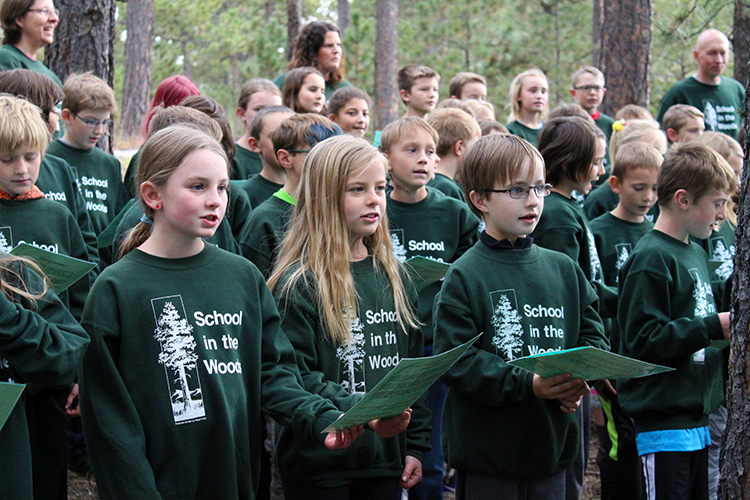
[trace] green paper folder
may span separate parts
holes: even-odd
[[[366,423],[372,420],[389,418],[399,415],[414,404],[419,397],[463,355],[470,346],[479,338],[480,334],[467,342],[448,351],[434,356],[419,358],[405,358],[356,404],[346,413],[323,432],[325,433]]]
[[[432,284],[443,279],[450,267],[450,264],[440,262],[420,256],[416,256],[407,260],[405,263],[410,276],[417,290],[419,291]]]
[[[97,248],[106,248],[113,245],[117,228],[126,213],[134,203],[136,199],[131,199],[122,209],[107,227],[102,232],[97,238]]]
[[[580,378],[584,380],[598,380],[642,377],[675,370],[672,368],[653,364],[637,360],[589,346],[540,354],[520,358],[507,363],[522,368],[546,378],[564,373],[571,373],[573,378]]]
[[[22,242],[14,248],[10,253],[17,256],[25,257],[33,261],[39,266],[49,279],[52,285],[53,290],[58,294],[64,291],[71,285],[80,279],[97,265],[93,263],[68,256],[47,251]]]
[[[0,382],[0,429],[1,431],[10,414],[17,403],[26,385],[4,382]]]

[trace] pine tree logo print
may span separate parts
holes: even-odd
[[[351,338],[337,348],[336,354],[341,362],[344,377],[340,377],[340,384],[345,390],[351,394],[366,393],[366,387],[364,373],[365,342],[364,325],[356,316],[350,327]]]
[[[0,252],[10,253],[13,247],[12,228],[8,226],[3,226],[5,227],[0,227]]]
[[[588,229],[586,229],[589,246],[590,259],[591,271],[591,281],[603,283],[603,273],[601,263],[598,254],[593,233]]]
[[[617,255],[617,260],[615,266],[618,271],[622,268],[628,259],[632,250],[632,245],[629,243],[623,243],[619,244],[616,244],[615,247]]]
[[[718,131],[718,115],[714,106],[710,101],[705,101],[704,106],[705,124],[707,129],[711,131]]]
[[[495,330],[495,334],[492,339],[492,344],[497,348],[497,353],[507,361],[511,361],[517,358],[521,354],[523,345],[523,334],[522,317],[518,311],[516,293],[513,289],[495,291],[490,293],[490,298],[493,305],[493,314],[491,319],[491,323]]]
[[[397,259],[402,263],[407,260],[407,254],[406,249],[404,245],[405,240],[404,237],[404,233],[403,229],[392,229],[390,232],[394,253]]]
[[[706,282],[702,280],[697,269],[690,269],[689,271],[694,283],[693,297],[696,304],[694,312],[694,317],[703,318],[709,315],[717,312],[716,309],[713,293],[710,282]]]
[[[727,248],[726,242],[723,236],[710,238],[711,254],[710,261],[716,263],[721,263],[714,273],[716,277],[722,280],[725,280],[729,278],[733,272],[733,260],[735,253],[735,247]]]
[[[188,323],[183,301],[180,295],[175,295],[151,300],[156,325],[153,338],[161,345],[161,352],[158,357],[158,362],[164,365],[166,378],[170,396],[173,417],[176,424],[205,419],[205,411],[203,397],[197,365],[196,343],[193,337],[193,326]]]

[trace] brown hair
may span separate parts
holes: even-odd
[[[647,142],[658,148],[663,155],[666,151],[667,145],[667,140],[666,136],[659,126],[658,122],[652,119],[634,119],[629,121],[619,120],[614,124],[612,134],[610,138],[609,145],[610,158],[616,158],[619,147],[632,142]]]
[[[268,115],[277,113],[294,114],[293,110],[285,106],[269,106],[258,111],[253,118],[250,127],[250,136],[253,137],[256,141],[260,141],[260,136],[265,126],[265,120]]]
[[[225,110],[217,101],[212,98],[205,96],[188,96],[181,101],[179,105],[195,109],[202,112],[217,122],[222,130],[222,137],[220,141],[221,146],[223,147],[230,162],[234,157],[236,146]]]
[[[461,110],[465,112],[474,118],[477,118],[473,108],[465,102],[458,99],[449,98],[443,100],[438,103],[435,109],[455,108]]]
[[[188,124],[197,128],[218,141],[222,140],[222,131],[217,121],[211,118],[204,113],[196,109],[179,105],[167,107],[158,106],[149,125],[149,136],[160,130],[176,124]]]
[[[343,87],[335,91],[331,96],[327,104],[327,113],[338,116],[339,112],[345,107],[348,102],[355,98],[364,100],[370,109],[371,107],[371,101],[369,95],[364,91],[356,87],[351,86],[347,87]]]
[[[325,40],[325,35],[329,32],[337,32],[342,39],[339,27],[332,23],[323,21],[316,21],[308,24],[301,29],[296,39],[291,61],[288,66],[289,70],[297,68],[309,66],[321,70],[319,65],[318,52],[323,45]],[[341,62],[337,70],[329,74],[329,80],[334,87],[344,80],[345,58],[342,50]]]
[[[615,115],[614,119],[617,121],[620,120],[626,120],[641,119],[654,120],[653,116],[647,108],[638,105],[632,104],[628,104],[619,109]]]
[[[63,92],[53,80],[46,76],[31,70],[23,69],[19,68],[0,72],[0,93],[6,93],[24,98],[41,109],[43,118],[45,123],[49,123],[49,113],[56,109],[57,105],[64,97]]]
[[[583,66],[578,69],[572,76],[572,87],[574,90],[576,86],[580,77],[586,74],[590,74],[599,79],[601,79],[603,86],[605,79],[603,73],[597,68],[593,66]]]
[[[510,133],[509,132],[506,127],[497,121],[482,120],[478,122],[483,136],[489,135],[491,132],[496,131],[500,133],[506,134]]]
[[[452,150],[457,141],[463,141],[467,143],[472,139],[476,139],[482,136],[482,132],[476,120],[465,112],[459,109],[446,108],[446,109],[435,110],[426,117],[427,123],[434,128],[437,133],[439,138],[436,151],[438,156],[443,156],[449,154]]]
[[[36,0],[4,0],[0,6],[0,21],[3,31],[3,44],[15,45],[21,40],[22,34],[22,29],[16,22],[16,20],[26,14],[33,5]]]
[[[663,162],[663,155],[652,145],[645,142],[633,142],[624,145],[619,149],[615,158],[612,170],[611,175],[619,179],[623,179],[627,177],[628,173],[636,169],[645,169],[653,171],[658,171]]]
[[[497,134],[482,137],[469,147],[463,160],[462,183],[465,196],[473,213],[482,219],[484,215],[471,201],[470,195],[472,191],[485,195],[495,188],[496,184],[508,184],[522,172],[524,168],[533,164],[540,164],[544,169],[544,160],[537,149],[524,139],[510,134]]]
[[[428,66],[417,64],[408,64],[399,70],[397,78],[397,82],[399,90],[404,90],[410,93],[417,79],[422,78],[435,78],[438,82],[440,79],[440,75],[434,70]]]
[[[487,86],[486,79],[482,76],[475,73],[467,72],[460,72],[451,79],[449,83],[449,94],[452,98],[454,96],[459,99],[460,99],[463,88],[467,83],[476,82]]]
[[[311,74],[316,74],[324,78],[320,71],[313,67],[301,67],[290,70],[285,78],[282,91],[282,104],[290,108],[295,112],[299,113],[307,111],[301,109],[299,101],[299,92],[302,87],[307,76]]]
[[[312,113],[305,114],[296,114],[289,117],[282,121],[274,131],[271,138],[275,154],[281,149],[289,151],[304,148],[311,148],[317,144],[329,138],[343,133],[340,127],[323,116]]]
[[[241,90],[237,107],[245,111],[246,110],[252,95],[259,92],[264,91],[271,93],[278,96],[281,96],[281,92],[277,85],[268,79],[256,78],[257,79],[252,79],[245,84]]]
[[[562,104],[553,109],[549,114],[548,118],[551,119],[566,116],[576,116],[593,122],[593,119],[590,114],[577,103],[569,103],[565,104]]]
[[[735,173],[725,159],[710,147],[696,142],[692,142],[673,147],[666,155],[657,179],[657,191],[659,204],[663,207],[671,203],[675,193],[682,189],[688,192],[693,198],[693,202],[697,203],[703,196],[713,191],[720,191],[733,194],[738,186]]]
[[[437,146],[439,140],[439,136],[435,130],[428,122],[421,118],[420,117],[405,117],[399,120],[392,122],[386,126],[382,132],[381,137],[380,150],[387,154],[395,144],[402,140],[404,136],[412,134],[421,129],[427,132],[431,137]]]
[[[71,113],[77,114],[86,109],[99,110],[103,110],[113,113],[117,110],[117,104],[114,91],[101,78],[97,77],[91,72],[79,74],[72,74],[67,78],[63,87],[64,96],[62,102],[63,109],[68,109]]]
[[[597,132],[602,133],[591,121],[577,117],[561,117],[550,120],[544,125],[538,137],[537,146],[545,161],[547,181],[555,186],[565,177],[575,182],[579,181],[589,170],[595,154],[596,142],[600,137]]]
[[[665,131],[671,128],[676,132],[679,132],[687,123],[690,118],[696,118],[705,119],[704,113],[692,106],[684,104],[676,104],[667,109],[662,120],[662,129]]]

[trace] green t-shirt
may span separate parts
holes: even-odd
[[[282,318],[282,328],[293,345],[305,389],[329,400],[342,411],[347,411],[381,380],[402,358],[423,356],[423,339],[419,328],[403,331],[397,322],[392,290],[386,274],[369,257],[362,261],[352,263],[350,267],[357,296],[357,315],[351,322],[352,342],[346,346],[332,342],[321,320],[316,282],[313,277],[299,281],[289,295],[279,295],[287,280],[282,280],[275,292]],[[386,440],[368,430],[346,450],[324,450],[299,441],[289,429],[282,429],[277,436],[276,456],[280,474],[321,487],[337,487],[365,478],[399,477],[404,468],[404,455],[412,455],[421,461],[428,448],[430,415],[425,394],[413,405],[411,422],[405,432]],[[407,287],[410,302],[415,306],[416,293]]]
[[[83,425],[92,466],[97,472],[97,485],[103,498],[179,498],[254,499],[258,483],[263,439],[264,412],[283,425],[293,426],[296,438],[322,448],[322,430],[342,414],[328,402],[303,390],[291,345],[280,328],[280,320],[274,300],[258,270],[246,260],[207,244],[196,256],[179,259],[164,259],[135,250],[105,270],[95,284],[81,323],[93,340],[84,359],[80,379]]]
[[[246,180],[259,173],[262,169],[262,162],[259,154],[252,151],[244,147],[237,145],[234,158],[234,168],[232,174],[232,179],[241,180]]]
[[[238,187],[246,192],[249,198],[251,206],[254,209],[260,205],[264,201],[268,199],[279,190],[283,188],[283,184],[278,184],[267,179],[260,174],[257,174],[249,179],[238,184]]]
[[[78,323],[51,290],[47,289],[42,299],[33,303],[23,297],[14,295],[11,303],[4,293],[0,293],[0,382],[35,384],[48,387],[64,387],[72,385],[89,341],[88,337]],[[23,395],[9,416],[0,433],[0,482],[3,486],[3,498],[25,500],[32,500],[31,451]],[[40,293],[43,289],[42,278],[27,268],[14,265],[13,272],[19,272],[28,288],[34,293]],[[11,276],[4,273],[3,279],[18,286],[18,281]]]
[[[708,415],[719,406],[723,398],[721,370],[722,354],[720,350],[708,347],[711,340],[720,340],[724,338],[712,290],[707,255],[696,243],[686,244],[656,229],[641,238],[619,274],[620,303],[618,318],[621,333],[619,353],[628,357],[671,367],[677,370],[637,379],[623,379],[618,382],[618,397],[624,411],[634,420],[637,432],[673,429],[689,429],[708,425]]]
[[[531,372],[506,364],[511,360],[528,355],[583,346],[609,349],[601,320],[596,311],[597,295],[576,263],[566,256],[534,245],[524,249],[506,250],[491,248],[480,241],[454,263],[446,276],[436,305],[434,353],[446,352],[479,334],[484,333],[441,379],[450,387],[443,413],[443,453],[448,464],[455,469],[496,476],[531,477],[547,476],[564,470],[577,456],[579,435],[578,416],[561,412],[558,401],[538,399],[533,394]]]
[[[542,126],[536,129],[530,128],[518,121],[514,121],[507,124],[506,127],[511,134],[518,136],[524,139],[536,147],[538,135],[542,128]]]
[[[243,255],[257,266],[266,279],[268,278],[275,262],[278,248],[282,241],[293,213],[294,205],[277,196],[272,196],[256,207],[249,218],[239,239],[239,244]]]
[[[737,140],[742,121],[742,115],[744,108],[745,91],[741,83],[731,78],[722,75],[720,85],[707,85],[697,80],[693,75],[673,85],[665,94],[660,102],[657,120],[662,124],[664,115],[673,104],[687,104],[695,107],[704,113],[706,130],[725,133]]]
[[[441,173],[436,173],[434,178],[428,182],[427,186],[440,190],[441,192],[449,197],[457,199],[465,203],[465,199],[462,187],[453,179]]]

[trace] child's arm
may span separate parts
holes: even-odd
[[[478,241],[479,235],[479,220],[471,211],[465,203],[461,203],[462,208],[460,214],[459,229],[460,233],[459,237],[459,241],[456,254],[453,258],[454,261],[468,250]]]

